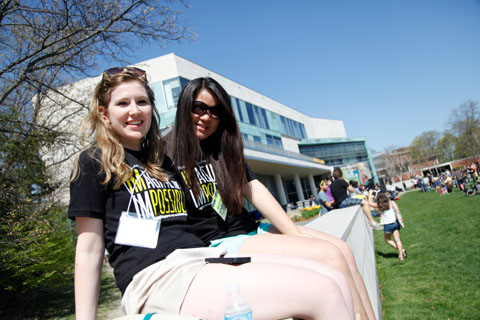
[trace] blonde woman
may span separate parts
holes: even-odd
[[[346,279],[338,272],[326,273],[322,265],[300,259],[278,256],[270,257],[266,263],[262,257],[252,256],[252,261],[238,266],[216,263],[207,264],[204,258],[224,256],[225,252],[219,248],[207,248],[186,223],[187,215],[183,183],[169,158],[164,155],[158,128],[159,119],[154,104],[153,91],[148,87],[145,71],[135,68],[113,68],[105,71],[94,93],[88,117],[83,130],[92,142],[80,155],[76,162],[70,188],[71,197],[68,216],[76,221],[78,236],[75,261],[75,293],[76,319],[95,319],[98,301],[102,265],[105,247],[109,253],[109,263],[113,268],[117,284],[122,293],[122,307],[127,314],[162,312],[195,316],[204,319],[223,319],[223,309],[226,304],[228,283],[234,279],[251,305],[255,319],[276,319],[294,317],[309,319],[353,319],[353,306]]]

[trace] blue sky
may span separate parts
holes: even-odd
[[[444,130],[451,110],[469,99],[480,102],[480,0],[364,0],[297,1],[269,0],[192,0],[184,13],[189,26],[197,29],[198,37],[196,41],[170,44],[168,48],[140,48],[135,54],[138,62],[172,52],[313,117],[343,120],[349,137],[366,137],[370,147],[379,152],[390,146],[402,147],[409,145],[416,136],[427,130]]]

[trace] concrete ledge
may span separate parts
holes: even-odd
[[[368,222],[363,214],[360,206],[355,206],[347,208],[334,210],[305,224],[307,227],[333,235],[343,240],[350,246],[356,261],[358,269],[364,281],[376,318],[380,320],[382,314],[380,296],[376,266],[375,250],[372,229],[369,227]],[[150,320],[200,320],[199,318],[166,313],[157,313]],[[116,320],[142,320],[145,315],[134,315],[117,318]]]
[[[370,227],[367,220],[362,211],[360,205],[346,208],[334,210],[305,224],[307,227],[333,235],[343,240],[350,246],[356,261],[357,267],[364,281],[376,318],[380,320],[382,315],[380,295],[376,267],[375,248],[373,236],[373,231]]]

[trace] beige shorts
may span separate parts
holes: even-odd
[[[178,314],[189,287],[198,272],[205,264],[205,257],[218,257],[225,254],[225,249],[219,248],[195,248],[191,249],[178,249],[173,252],[164,259],[144,269],[135,275],[132,281],[127,287],[122,299],[121,305],[123,310],[126,315],[166,311]]]

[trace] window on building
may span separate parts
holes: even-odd
[[[262,118],[263,122],[264,128],[269,129],[268,119],[266,113],[265,109],[261,108],[259,108],[261,111]]]
[[[176,108],[179,96],[182,88],[180,78],[176,77],[178,78],[175,78],[163,81],[163,85],[165,94],[167,110],[170,110]]]
[[[231,99],[232,107],[235,113],[238,120],[242,122],[244,121],[244,119],[241,110],[240,106],[239,101],[238,99],[232,96],[231,95]]]
[[[155,104],[160,113],[161,112],[168,111],[166,102],[162,83],[160,82],[154,82],[156,83],[151,83],[150,86],[154,92],[155,98],[156,99]]]
[[[302,139],[308,138],[307,137],[304,124],[302,123],[298,124],[300,125],[301,135]]]
[[[255,120],[255,115],[254,113],[252,104],[245,102],[246,107],[249,121],[250,124],[255,125],[257,124]]]
[[[296,204],[297,201],[299,201],[299,198],[296,191],[295,185],[293,180],[286,180],[284,183],[285,192],[287,193],[288,202],[290,203],[292,202]]]
[[[283,145],[281,141],[281,138],[279,137],[267,134],[265,135],[267,142],[267,144],[271,146],[273,146],[279,148],[283,148]]]
[[[308,178],[304,177],[305,178],[300,178],[301,185],[303,193],[304,198],[305,200],[309,199],[311,194],[312,194],[311,190],[310,185],[308,182]]]
[[[280,117],[282,132],[283,133],[301,139],[307,138],[306,134],[305,129],[303,124],[288,118],[281,116]]]

